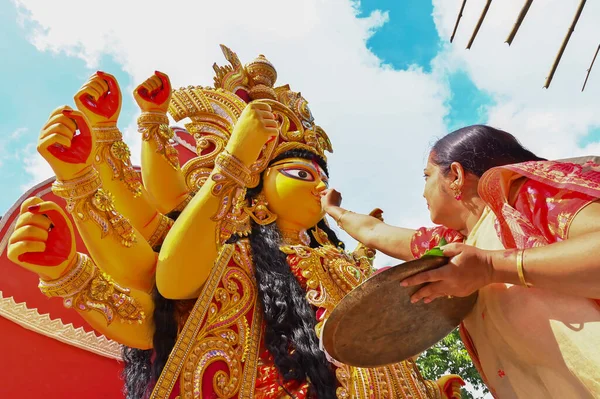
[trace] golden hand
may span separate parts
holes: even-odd
[[[461,387],[465,385],[465,383],[461,377],[457,375],[452,374],[443,376],[436,382],[441,391],[443,399],[461,399]]]
[[[115,126],[120,113],[121,105],[121,93],[117,82],[114,76],[100,71],[98,71],[84,84],[74,97],[75,104],[80,111],[85,114],[93,127],[100,126]]]
[[[169,78],[166,74],[156,71],[155,74],[146,80],[135,89],[133,93],[136,101],[138,105],[143,112],[158,112],[166,114],[171,96],[171,86]]]
[[[44,279],[51,280],[59,277],[76,262],[76,247],[72,223],[62,209],[55,203],[43,200],[37,197],[26,199],[21,206],[20,215],[17,219],[14,232],[10,235],[7,253],[8,258],[13,262],[40,275]]]
[[[73,110],[67,106],[62,106],[53,111],[48,121],[42,129],[38,141],[37,150],[52,168],[58,180],[70,180],[86,173],[92,167],[93,159],[92,155],[95,151],[95,140],[90,131],[88,121],[82,113]]]
[[[277,122],[269,105],[259,101],[255,101],[247,105],[234,127],[231,137],[225,149],[248,166],[249,166],[257,160],[261,150],[266,142],[279,134]]]

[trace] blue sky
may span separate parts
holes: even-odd
[[[0,74],[4,77],[4,81],[0,86],[0,172],[0,215],[4,214],[21,195],[25,184],[31,181],[31,177],[23,167],[23,159],[35,146],[40,129],[53,109],[64,104],[73,106],[73,96],[93,71],[89,70],[81,59],[64,55],[38,51],[28,40],[28,35],[33,27],[31,25],[19,23],[17,11],[14,5],[6,0],[0,0],[0,53],[4,55],[0,64]],[[130,77],[122,71],[119,65],[108,58],[102,60],[99,69],[108,71],[116,76],[123,88],[130,83]],[[128,97],[124,99],[121,115],[129,120],[135,111],[133,100]]]
[[[39,130],[50,112],[56,107],[65,104],[72,104],[72,96],[92,72],[81,59],[51,52],[39,52],[27,38],[36,26],[19,23],[17,10],[12,2],[0,0],[0,51],[11,56],[5,57],[0,66],[0,74],[5,78],[0,88],[0,164],[1,171],[0,176],[0,214],[4,213],[23,192],[23,185],[31,181],[31,177],[24,168],[23,158],[34,148]],[[388,0],[384,1],[369,0],[361,2],[361,11],[365,16],[375,9],[388,11],[389,20],[366,44],[385,63],[396,69],[404,69],[416,65],[426,72],[431,72],[431,62],[442,46],[432,18],[433,4],[420,0]],[[466,73],[456,72],[447,77],[451,93],[449,104],[449,112],[444,122],[449,131],[464,125],[485,122],[485,106],[491,103],[491,97],[477,89]],[[101,60],[99,68],[115,75],[123,88],[131,83],[131,77],[122,71],[120,65],[108,58]],[[136,109],[130,96],[125,96],[120,120],[131,120]]]

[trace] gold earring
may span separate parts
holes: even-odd
[[[453,191],[455,199],[459,202],[462,198],[462,194],[461,189],[457,187],[457,186],[454,182],[450,184],[450,189]]]
[[[261,193],[256,197],[252,200],[252,205],[244,207],[244,211],[259,225],[267,225],[273,223],[277,219],[277,215],[270,211],[267,207],[268,203],[265,196]]]

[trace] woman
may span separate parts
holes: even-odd
[[[432,222],[441,226],[414,230],[390,226],[377,219],[348,211],[340,207],[342,196],[333,189],[323,193],[322,202],[325,210],[343,229],[360,242],[396,258],[408,261],[422,256],[425,251],[438,245],[442,237],[450,244],[443,247],[444,254],[452,259],[446,266],[408,278],[401,284],[407,287],[429,282],[411,297],[412,303],[422,300],[426,303],[443,296],[467,296],[479,290],[477,304],[461,325],[463,340],[487,385],[496,397],[575,398],[600,397],[600,306],[596,298],[600,298],[600,262],[595,254],[600,248],[600,166],[589,161],[583,165],[545,161],[524,148],[509,133],[486,126],[476,125],[460,129],[440,139],[432,148],[425,171],[424,196],[428,205]]]

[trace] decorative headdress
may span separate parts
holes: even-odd
[[[288,85],[273,87],[278,76],[275,68],[263,55],[259,55],[255,60],[243,66],[236,54],[221,44],[222,50],[230,65],[222,66],[212,65],[216,73],[214,88],[191,86],[174,90],[169,108],[169,112],[176,122],[188,117],[191,121],[185,124],[186,130],[195,137],[198,157],[191,160],[184,165],[183,169],[189,188],[198,189],[205,182],[214,166],[215,159],[224,148],[229,139],[234,126],[247,103],[259,99],[270,105],[279,122],[280,132],[277,138],[266,145],[259,159],[253,167],[255,172],[260,172],[266,168],[270,160],[282,153],[294,149],[306,149],[325,159],[325,151],[332,152],[330,140],[324,130],[315,124],[314,119],[306,101],[299,92],[293,92]]]

